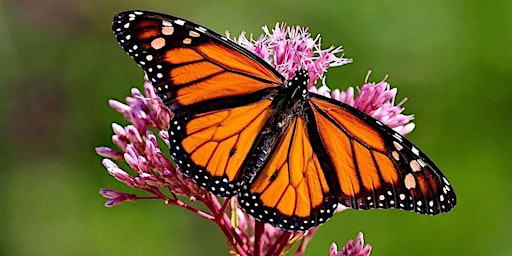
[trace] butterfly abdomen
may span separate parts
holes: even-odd
[[[273,98],[273,102],[271,106],[271,115],[264,126],[244,164],[242,170],[244,174],[244,182],[251,183],[265,164],[268,156],[273,154],[273,149],[277,148],[276,144],[278,144],[283,135],[295,118],[303,118],[304,113],[304,108],[309,107],[307,101],[308,97],[307,84],[309,80],[309,76],[305,70],[298,70],[290,81],[283,83]]]

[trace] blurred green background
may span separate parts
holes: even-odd
[[[432,157],[450,179],[458,195],[458,205],[452,213],[429,217],[396,210],[348,211],[338,214],[319,230],[307,250],[307,255],[327,255],[330,243],[334,241],[342,245],[360,231],[364,232],[366,241],[374,246],[373,255],[512,255],[512,147],[512,1],[298,1],[251,2],[247,1],[121,1],[58,1],[0,0],[0,113],[1,117],[0,148],[0,255],[226,255],[226,241],[213,224],[156,201],[127,204],[108,209],[103,206],[104,200],[97,192],[100,187],[128,190],[107,174],[93,148],[102,145],[112,146],[110,122],[127,123],[106,104],[109,98],[124,100],[132,87],[142,87],[143,73],[118,46],[111,32],[111,19],[116,13],[131,9],[155,10],[189,19],[221,33],[228,29],[234,36],[243,30],[259,35],[261,26],[283,21],[293,25],[309,26],[312,33],[321,33],[324,46],[343,44],[347,57],[355,58],[353,64],[329,70],[328,85],[341,88],[361,85],[368,70],[373,70],[371,81],[379,81],[388,73],[391,85],[399,88],[399,99],[407,96],[406,113],[415,113],[417,129],[408,137]]]

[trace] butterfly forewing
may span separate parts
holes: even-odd
[[[243,48],[213,32],[191,22],[170,16],[148,12],[132,11],[119,14],[113,20],[113,30],[121,46],[143,68],[162,100],[174,113],[169,132],[169,139],[171,155],[184,173],[192,178],[201,186],[219,195],[228,196],[235,194],[241,182],[240,167],[256,137],[268,117],[270,102],[265,98],[283,82],[283,78],[267,64]]]
[[[258,57],[243,48],[213,32],[189,21],[166,15],[139,11],[132,11],[119,14],[114,18],[113,29],[117,39],[123,48],[144,70],[160,96],[167,105],[174,111],[188,106],[206,101],[245,95],[273,87],[277,87],[283,82],[283,78],[265,62],[259,61]]]

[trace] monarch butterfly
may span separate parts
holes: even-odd
[[[237,196],[242,208],[257,219],[285,230],[304,231],[323,223],[333,215],[339,204],[355,209],[395,208],[433,215],[449,211],[455,206],[456,198],[450,183],[437,166],[421,151],[405,138],[380,122],[348,105],[326,97],[308,92],[306,85],[309,78],[306,71],[298,69],[292,79],[287,80],[265,61],[237,44],[204,27],[176,17],[144,11],[129,11],[118,14],[113,21],[113,30],[120,45],[144,70],[163,102],[174,114],[168,131],[171,156],[182,172],[208,191],[223,197]]]

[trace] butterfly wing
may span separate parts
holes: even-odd
[[[421,151],[405,138],[371,117],[345,104],[317,95],[312,95],[310,101],[312,113],[309,114],[310,126],[310,136],[320,141],[317,150],[325,153],[332,168],[326,171],[335,173],[337,187],[331,189],[340,191],[338,195],[339,202],[346,206],[356,209],[387,208],[396,208],[414,211],[418,213],[433,215],[451,210],[457,201],[450,183],[438,167]]]
[[[253,143],[268,117],[271,110],[270,97],[284,81],[283,77],[268,64],[252,53],[216,33],[198,25],[172,16],[142,11],[129,11],[117,15],[113,22],[113,30],[121,46],[144,70],[162,100],[174,113],[169,130],[170,151],[173,158],[184,173],[192,178],[201,186],[219,195],[225,196],[234,195],[242,181],[240,168]]]
[[[260,221],[266,222],[286,230],[306,230],[325,222],[333,215],[337,207],[337,198],[331,189],[334,185],[329,184],[332,175],[325,170],[321,160],[314,149],[313,143],[309,137],[305,119],[298,115],[291,120],[283,134],[278,140],[269,154],[269,158],[251,183],[243,187],[238,196],[241,207]]]

